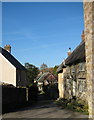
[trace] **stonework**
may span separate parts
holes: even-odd
[[[77,101],[85,101],[83,102],[87,104],[87,94],[86,79],[86,64],[84,60],[83,62],[80,62],[79,64],[79,62],[75,64],[70,65],[72,66],[65,65],[67,66],[63,68],[63,72],[60,72],[58,75],[58,82],[59,94],[59,98],[67,98],[65,99],[72,100],[70,99],[76,98]]]
[[[94,120],[94,2],[85,2],[84,5],[84,18],[85,34],[85,47],[86,51],[85,49],[86,53],[86,63],[87,77],[86,75],[87,83],[87,97],[89,108],[89,118],[93,118]]]
[[[74,65],[70,66],[66,66],[66,72],[62,74],[64,74],[64,97],[68,99],[72,99],[74,96],[77,100],[81,100],[87,103],[86,96],[87,91],[86,93],[87,89],[86,88],[86,75],[85,62],[80,62],[82,63],[78,63]]]

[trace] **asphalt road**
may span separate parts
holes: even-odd
[[[76,120],[76,118],[84,118],[88,118],[88,115],[84,115],[78,112],[74,112],[66,109],[61,109],[63,108],[59,107],[55,104],[54,103],[53,101],[49,100],[47,101],[43,101],[36,103],[36,105],[24,108],[21,109],[15,112],[7,113],[2,115],[4,116],[1,117],[6,118],[75,118],[75,119]]]

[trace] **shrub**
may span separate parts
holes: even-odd
[[[49,89],[48,90],[49,96],[53,99],[57,99],[59,97],[59,93],[57,84],[51,84],[50,86],[49,84]]]
[[[38,88],[36,84],[32,84],[29,86],[28,93],[28,98],[30,101],[33,100],[37,100],[38,96]]]
[[[77,100],[79,101],[71,99],[72,100],[70,100],[63,98],[64,99],[60,99],[56,101],[56,104],[62,107],[62,108],[66,108],[74,111],[74,110],[78,112],[83,112],[84,114],[88,114],[88,106],[86,102],[81,100]]]
[[[59,97],[59,93],[57,84],[51,84],[49,85],[45,85],[43,86],[43,90],[45,94],[46,95],[52,99],[57,99]]]
[[[50,93],[48,93],[49,87],[49,85],[44,85],[43,88],[44,93],[47,95]]]
[[[67,106],[68,100],[64,98],[63,98],[56,100],[55,103],[63,108],[65,108]]]

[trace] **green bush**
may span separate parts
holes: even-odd
[[[85,114],[88,114],[88,106],[86,102],[81,100],[77,100],[79,101],[75,100],[71,99],[72,100],[64,99],[60,99],[55,102],[55,103],[63,108],[66,108],[74,111],[81,112]]]
[[[88,114],[88,106],[86,102],[81,100],[76,101],[78,100],[74,101],[73,101],[69,104],[67,104],[67,108],[69,108],[78,112],[82,112],[86,114]]]
[[[29,86],[28,93],[28,98],[30,101],[35,100],[37,100],[38,96],[38,88],[36,84],[32,84]]]
[[[58,99],[60,100],[56,100],[55,102],[57,105],[63,107],[61,108],[65,108],[67,106],[68,100],[66,99]]]
[[[49,85],[45,85],[44,84],[43,89],[44,92],[47,96],[48,94]]]
[[[58,89],[57,84],[52,84],[49,86],[49,90],[48,93],[49,91],[49,96],[53,99],[57,99],[58,97]]]
[[[44,93],[48,96],[49,96],[49,98],[53,99],[57,99],[59,95],[58,88],[57,84],[52,84],[48,85],[44,85],[43,88]]]

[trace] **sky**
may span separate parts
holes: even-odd
[[[46,2],[17,2],[4,2],[2,6],[2,42],[1,46],[3,47],[7,44],[10,44],[11,46],[12,55],[15,56],[24,66],[24,63],[28,62],[38,67],[40,67],[43,63],[47,64],[48,67],[53,67],[56,65],[60,65],[65,58],[67,58],[67,52],[70,47],[73,51],[81,41],[81,36],[83,29],[84,31],[83,3],[81,2],[69,2]]]

